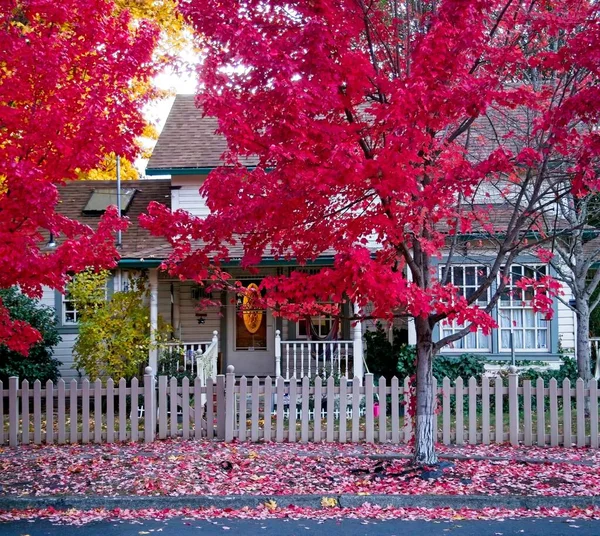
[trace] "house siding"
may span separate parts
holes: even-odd
[[[172,181],[172,186],[171,205],[173,210],[180,209],[185,210],[195,216],[202,217],[206,217],[210,212],[207,206],[205,197],[200,195],[199,190],[206,177],[193,175],[194,176],[182,176],[184,177],[173,176]]]

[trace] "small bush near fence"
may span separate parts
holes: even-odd
[[[206,381],[146,376],[142,385],[137,380],[113,382],[65,381],[30,384],[11,377],[8,386],[0,384],[0,444],[53,443],[145,441],[172,437],[262,441],[342,442],[353,441],[405,443],[412,439],[413,423],[402,411],[403,397],[412,392],[408,377],[401,381],[394,377],[389,383],[383,376],[375,386],[373,374],[367,374],[363,384],[356,378],[305,378],[295,381],[236,378],[230,374]],[[585,386],[582,380],[573,383],[567,378],[560,384],[553,377],[546,384],[541,377],[533,382],[513,374],[506,378],[470,377],[466,384],[460,376],[453,383],[445,377],[437,388],[437,440],[446,444],[504,443],[534,445],[598,447],[599,394],[596,380]],[[387,399],[390,404],[377,404]]]

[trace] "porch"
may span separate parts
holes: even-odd
[[[330,375],[364,378],[362,325],[359,321],[351,325],[348,321],[326,337],[329,326],[320,333],[317,341],[307,333],[302,333],[299,324],[275,317],[270,310],[262,311],[252,322],[239,312],[239,304],[234,293],[216,292],[208,296],[193,282],[172,279],[156,269],[149,269],[150,300],[150,321],[152,333],[157,333],[160,319],[173,327],[173,341],[165,343],[152,343],[149,355],[149,366],[160,373],[165,367],[160,365],[166,358],[180,370],[185,370],[194,377],[206,378],[225,373],[228,366],[235,366],[236,376],[283,377],[286,381],[293,377],[316,376],[326,377]],[[209,296],[217,304],[200,309],[197,304]],[[259,282],[261,277],[270,273],[266,269],[252,279],[247,279],[244,283]]]

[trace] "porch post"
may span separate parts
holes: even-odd
[[[362,329],[362,325],[361,321],[357,321],[352,328],[353,338],[353,368],[354,378],[358,377],[362,383],[364,376],[363,351]],[[360,313],[360,309],[358,305],[354,303],[354,313],[357,317]]]
[[[212,362],[212,378],[216,378],[218,373],[217,369],[217,365],[219,349],[219,342],[218,331],[214,330],[213,333],[212,342],[214,345],[214,356]]]
[[[275,368],[275,377],[277,378],[281,376],[281,331],[276,329],[275,344],[275,361],[276,359]]]
[[[149,361],[149,365],[154,373],[158,375],[158,349],[156,343],[156,333],[158,329],[158,268],[151,268],[149,271],[150,299],[150,340]]]

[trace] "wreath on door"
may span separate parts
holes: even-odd
[[[255,304],[256,300],[256,294],[252,293],[244,295],[242,303],[242,314],[244,325],[248,332],[252,334],[257,332],[261,325],[263,317],[263,311],[257,308]],[[260,287],[254,283],[250,283],[246,289],[258,292]]]

